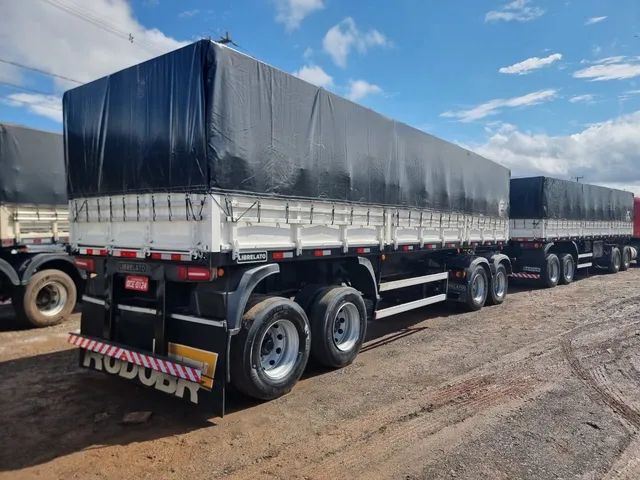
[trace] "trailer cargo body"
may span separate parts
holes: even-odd
[[[66,254],[69,225],[62,135],[8,124],[0,124],[0,302],[11,299],[19,320],[30,326],[45,326],[60,322],[70,314],[74,307],[78,288],[82,286],[82,274],[75,268],[72,258]]]
[[[573,279],[575,270],[594,267],[614,271],[627,268],[637,252],[630,244],[633,228],[633,194],[620,190],[547,177],[511,179],[510,202],[510,243],[509,252],[514,260],[514,277],[537,280],[551,287],[559,283],[570,283]]]
[[[67,92],[64,97],[66,155],[71,215],[71,243],[77,262],[92,274],[84,297],[81,332],[69,340],[80,347],[82,365],[116,373],[199,403],[210,391],[221,406],[228,381],[248,395],[268,400],[287,392],[300,376],[310,354],[323,365],[337,368],[350,363],[360,350],[368,321],[449,299],[478,310],[485,302],[502,303],[506,295],[510,261],[500,250],[508,239],[509,170],[489,160],[380,115],[226,47],[207,41],[202,41]]]

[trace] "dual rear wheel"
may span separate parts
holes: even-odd
[[[498,305],[503,303],[506,297],[508,288],[508,276],[506,268],[503,264],[498,264],[492,278],[489,274],[486,268],[481,265],[476,265],[471,271],[468,277],[466,292],[463,303],[465,309],[471,311],[476,311],[481,309],[485,304],[490,305]]]
[[[305,310],[298,302],[282,297],[256,297],[252,300],[243,317],[242,331],[234,337],[231,352],[231,379],[236,388],[249,396],[264,400],[274,399],[289,392],[301,377],[310,356],[321,365],[333,368],[343,367],[351,363],[358,354],[366,333],[366,310],[364,301],[360,293],[351,287],[318,288],[315,292],[305,292]]]
[[[568,253],[559,255],[552,253],[546,256],[544,267],[541,272],[541,276],[540,280],[543,286],[547,288],[552,288],[560,284],[566,285],[571,283],[575,279],[576,265],[574,257]]]

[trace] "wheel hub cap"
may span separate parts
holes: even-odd
[[[40,313],[48,317],[54,317],[60,314],[64,309],[67,302],[68,293],[65,287],[57,282],[49,282],[42,286],[36,296],[36,305]]]
[[[333,321],[333,338],[335,346],[341,351],[349,351],[354,348],[358,341],[360,336],[360,315],[357,307],[352,303],[348,302],[343,304],[338,310]]]
[[[260,365],[266,376],[273,380],[279,380],[288,376],[295,367],[298,354],[300,341],[297,329],[293,323],[287,319],[279,319],[269,327],[262,337],[260,348]]]

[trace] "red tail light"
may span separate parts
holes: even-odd
[[[207,281],[211,280],[212,275],[212,271],[208,268],[204,267],[193,267],[180,266],[178,269],[178,279],[186,281]]]
[[[92,258],[75,257],[74,262],[77,268],[81,270],[84,270],[90,272],[95,272],[95,262]]]

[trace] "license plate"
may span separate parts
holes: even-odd
[[[149,288],[149,277],[144,276],[140,276],[128,275],[125,279],[125,289],[136,291],[144,292],[148,292]]]

